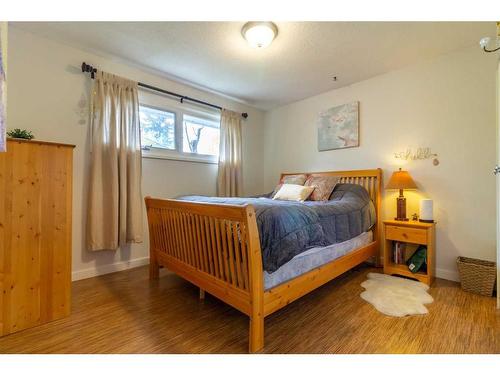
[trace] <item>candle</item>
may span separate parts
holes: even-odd
[[[422,199],[420,202],[420,221],[425,222],[433,222],[433,200],[429,199]]]

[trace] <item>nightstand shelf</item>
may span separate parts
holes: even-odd
[[[405,221],[387,220],[383,221],[384,227],[384,272],[385,274],[402,276],[418,280],[431,286],[435,276],[435,223],[424,223],[413,221]],[[425,270],[414,273],[409,270],[406,264],[397,264],[393,262],[393,242],[400,242],[419,245],[425,245],[427,248],[427,266]]]

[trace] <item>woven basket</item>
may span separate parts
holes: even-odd
[[[463,290],[474,293],[487,296],[492,296],[496,279],[496,266],[495,262],[487,261],[464,257],[457,257],[457,264],[461,282],[461,286]]]

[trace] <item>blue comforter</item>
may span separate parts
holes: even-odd
[[[370,229],[375,222],[375,210],[367,192],[362,186],[351,184],[338,184],[329,200],[321,202],[315,201],[297,202],[274,200],[265,197],[247,198],[228,198],[197,196],[184,196],[176,199],[191,201],[211,203],[221,203],[239,205],[252,204],[256,212],[256,217],[262,252],[263,269],[271,273],[300,253],[314,247],[325,246],[351,239]]]

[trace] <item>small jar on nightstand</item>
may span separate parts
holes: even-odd
[[[384,236],[384,273],[391,275],[398,275],[418,280],[431,286],[435,276],[435,229],[436,223],[428,223],[412,221],[383,220]],[[409,268],[406,264],[406,260],[410,254],[404,254],[405,250],[408,252],[411,248],[415,249],[420,245],[426,246],[426,265],[414,273]],[[399,259],[396,259],[396,243],[402,250],[402,254],[399,254]]]

